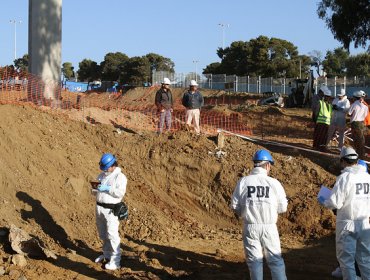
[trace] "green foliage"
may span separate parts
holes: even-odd
[[[359,46],[365,47],[370,39],[370,0],[346,0],[348,1],[340,0],[322,0],[318,6],[317,12],[319,17],[324,20],[336,39],[343,44],[344,48],[348,50],[351,43],[353,42],[356,48]]]
[[[75,76],[74,69],[74,67],[73,67],[71,62],[66,62],[62,64],[62,72],[64,76],[68,81],[70,78]]]
[[[102,80],[109,81],[117,81],[121,79],[122,73],[124,70],[125,65],[128,60],[128,56],[120,52],[115,52],[117,53],[109,53],[105,55],[104,60],[100,65],[102,73]]]
[[[160,71],[168,71],[174,73],[174,66],[175,66],[174,62],[170,59],[154,53],[150,53],[145,56],[147,58],[150,65],[150,70],[153,71],[153,70]]]
[[[17,58],[19,59],[14,60],[14,65],[16,69],[17,70],[25,73],[28,72],[29,59],[28,54],[24,54],[22,58]]]
[[[125,72],[122,78],[121,82],[136,86],[141,85],[142,85],[142,83],[150,81],[151,75],[151,71],[149,59],[145,56],[141,57],[133,57],[128,60],[125,66]]]
[[[223,74],[221,70],[221,63],[219,62],[215,62],[213,63],[212,63],[208,65],[207,65],[205,69],[203,69],[203,74]]]
[[[298,51],[296,46],[290,42],[279,38],[269,38],[265,36],[259,36],[258,38],[252,39],[249,41],[235,41],[230,46],[224,49],[220,48],[217,50],[217,54],[222,60],[220,64],[212,63],[205,68],[203,73],[222,74],[243,76],[247,75],[254,76],[260,75],[265,77],[270,76],[276,77],[291,76],[299,76],[299,65],[300,61],[304,69],[308,68],[309,62],[308,56],[298,56]]]
[[[327,51],[325,59],[322,64],[323,64],[324,70],[327,74],[327,78],[336,77],[334,76],[342,77],[346,75],[346,63],[349,57],[349,55],[348,51],[343,48],[337,48],[333,50],[335,51]]]
[[[82,81],[86,81],[91,82],[95,80],[97,80],[101,78],[101,72],[100,67],[96,62],[89,59],[83,59],[79,64],[79,70],[77,71],[79,80]]]
[[[370,54],[368,53],[363,53],[355,56],[351,56],[347,59],[346,63],[347,71],[347,76],[351,77],[355,76],[368,77],[370,78]]]

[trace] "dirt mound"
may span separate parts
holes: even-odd
[[[10,263],[12,253],[4,236],[0,236],[0,265],[6,269],[5,279],[11,279],[10,271],[17,271],[32,279],[50,279],[54,278],[75,279],[76,275],[82,275],[80,279],[161,279],[188,277],[185,279],[240,279],[246,272],[240,238],[240,226],[229,209],[230,196],[239,177],[248,173],[252,166],[250,159],[258,146],[237,138],[226,138],[224,151],[226,156],[219,158],[215,155],[216,149],[215,138],[199,136],[180,131],[173,135],[158,135],[148,132],[137,133],[124,131],[117,133],[113,126],[101,124],[92,125],[70,120],[63,115],[51,114],[25,106],[2,105],[0,109],[2,120],[0,124],[0,174],[1,210],[0,228],[14,224],[43,241],[46,246],[57,254],[58,260],[51,262],[28,259],[29,265],[21,270]],[[331,160],[311,158],[294,151],[272,150],[276,163],[271,175],[281,180],[289,198],[289,211],[279,219],[279,229],[287,252],[299,243],[291,244],[292,239],[303,242],[313,238],[318,239],[333,233],[334,219],[331,213],[320,208],[316,201],[316,194],[320,183],[324,182],[329,186],[335,179],[331,173],[337,171]],[[99,156],[104,152],[116,153],[128,180],[128,188],[126,199],[130,209],[130,218],[122,228],[124,257],[122,269],[117,272],[107,272],[90,260],[98,255],[100,245],[95,226],[94,200],[90,193],[88,181],[97,176]]]

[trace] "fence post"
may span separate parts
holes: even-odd
[[[226,76],[226,74],[224,74],[224,91],[226,88],[225,89],[226,84],[226,79],[227,81]]]
[[[257,93],[261,93],[261,76],[258,76],[257,89]]]
[[[209,83],[209,88],[212,89],[212,85],[213,83],[212,78],[212,74],[210,74]]]
[[[346,91],[346,76],[344,76],[343,85],[343,87]]]
[[[286,91],[286,87],[285,89],[286,85],[286,80],[287,79],[283,78],[283,94],[285,95]]]
[[[337,93],[336,92],[337,80],[337,76],[335,76],[334,79],[334,97],[336,97]]]
[[[273,77],[270,77],[270,92],[273,92]]]
[[[234,75],[234,85],[235,83],[234,89],[235,93],[238,92],[238,76]]]
[[[249,86],[250,82],[250,78],[248,74],[247,79],[247,90],[248,94],[250,90],[250,84]]]

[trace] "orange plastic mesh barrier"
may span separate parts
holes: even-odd
[[[159,118],[158,113],[154,105],[154,96],[159,87],[153,86],[149,88],[141,89],[141,93],[136,97],[134,91],[126,96],[119,93],[103,94],[93,93],[75,93],[62,90],[61,84],[53,81],[42,81],[40,78],[28,73],[20,73],[12,68],[0,68],[0,102],[3,104],[24,104],[26,103],[38,106],[43,106],[47,109],[54,110],[67,114],[71,118],[95,124],[99,123],[112,124],[118,128],[127,128],[135,130],[143,130],[156,131]],[[225,113],[214,110],[202,109],[200,122],[202,131],[211,134],[215,134],[219,128],[240,134],[251,135],[251,130],[243,120],[243,115],[236,113]],[[174,103],[174,111],[172,114],[172,131],[184,129],[185,125],[185,109],[181,104],[181,99],[177,98]],[[142,90],[146,91],[142,95]]]

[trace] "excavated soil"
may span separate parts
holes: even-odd
[[[69,111],[69,115],[39,109],[26,105],[1,105],[0,140],[0,266],[6,271],[1,279],[18,279],[22,274],[29,279],[249,279],[244,259],[241,237],[241,222],[235,219],[228,206],[232,192],[239,177],[248,174],[252,167],[251,157],[260,146],[235,137],[225,137],[224,157],[217,157],[216,137],[208,135],[197,136],[184,130],[159,136],[145,129],[116,129],[111,123],[110,117],[94,123],[80,122],[88,115],[78,116],[79,111]],[[334,237],[335,218],[332,212],[324,209],[317,204],[316,197],[320,184],[332,185],[339,168],[334,158],[273,146],[263,146],[271,151],[276,162],[271,175],[281,181],[289,199],[288,212],[280,216],[278,224],[289,279],[331,279],[330,272],[336,267]],[[121,224],[122,248],[122,268],[114,272],[108,271],[92,261],[99,254],[101,247],[95,224],[95,204],[88,182],[96,177],[99,171],[97,162],[103,152],[111,152],[117,155],[119,163],[128,179],[126,199],[130,212],[129,219]],[[13,224],[39,239],[58,256],[57,260],[47,260],[27,258],[27,265],[23,267],[12,264],[13,253],[8,242],[7,230]],[[297,122],[298,130],[297,135],[290,134],[284,138],[277,132],[276,137],[288,142],[304,138],[301,132],[305,130],[306,124]],[[249,116],[242,112],[246,121],[258,123],[262,109],[256,109]],[[273,125],[278,126],[277,119],[292,113],[272,109],[271,113],[277,118]],[[95,113],[104,116],[107,111],[95,108]],[[300,118],[308,119],[307,112],[303,111]],[[270,279],[267,268],[266,279]]]

